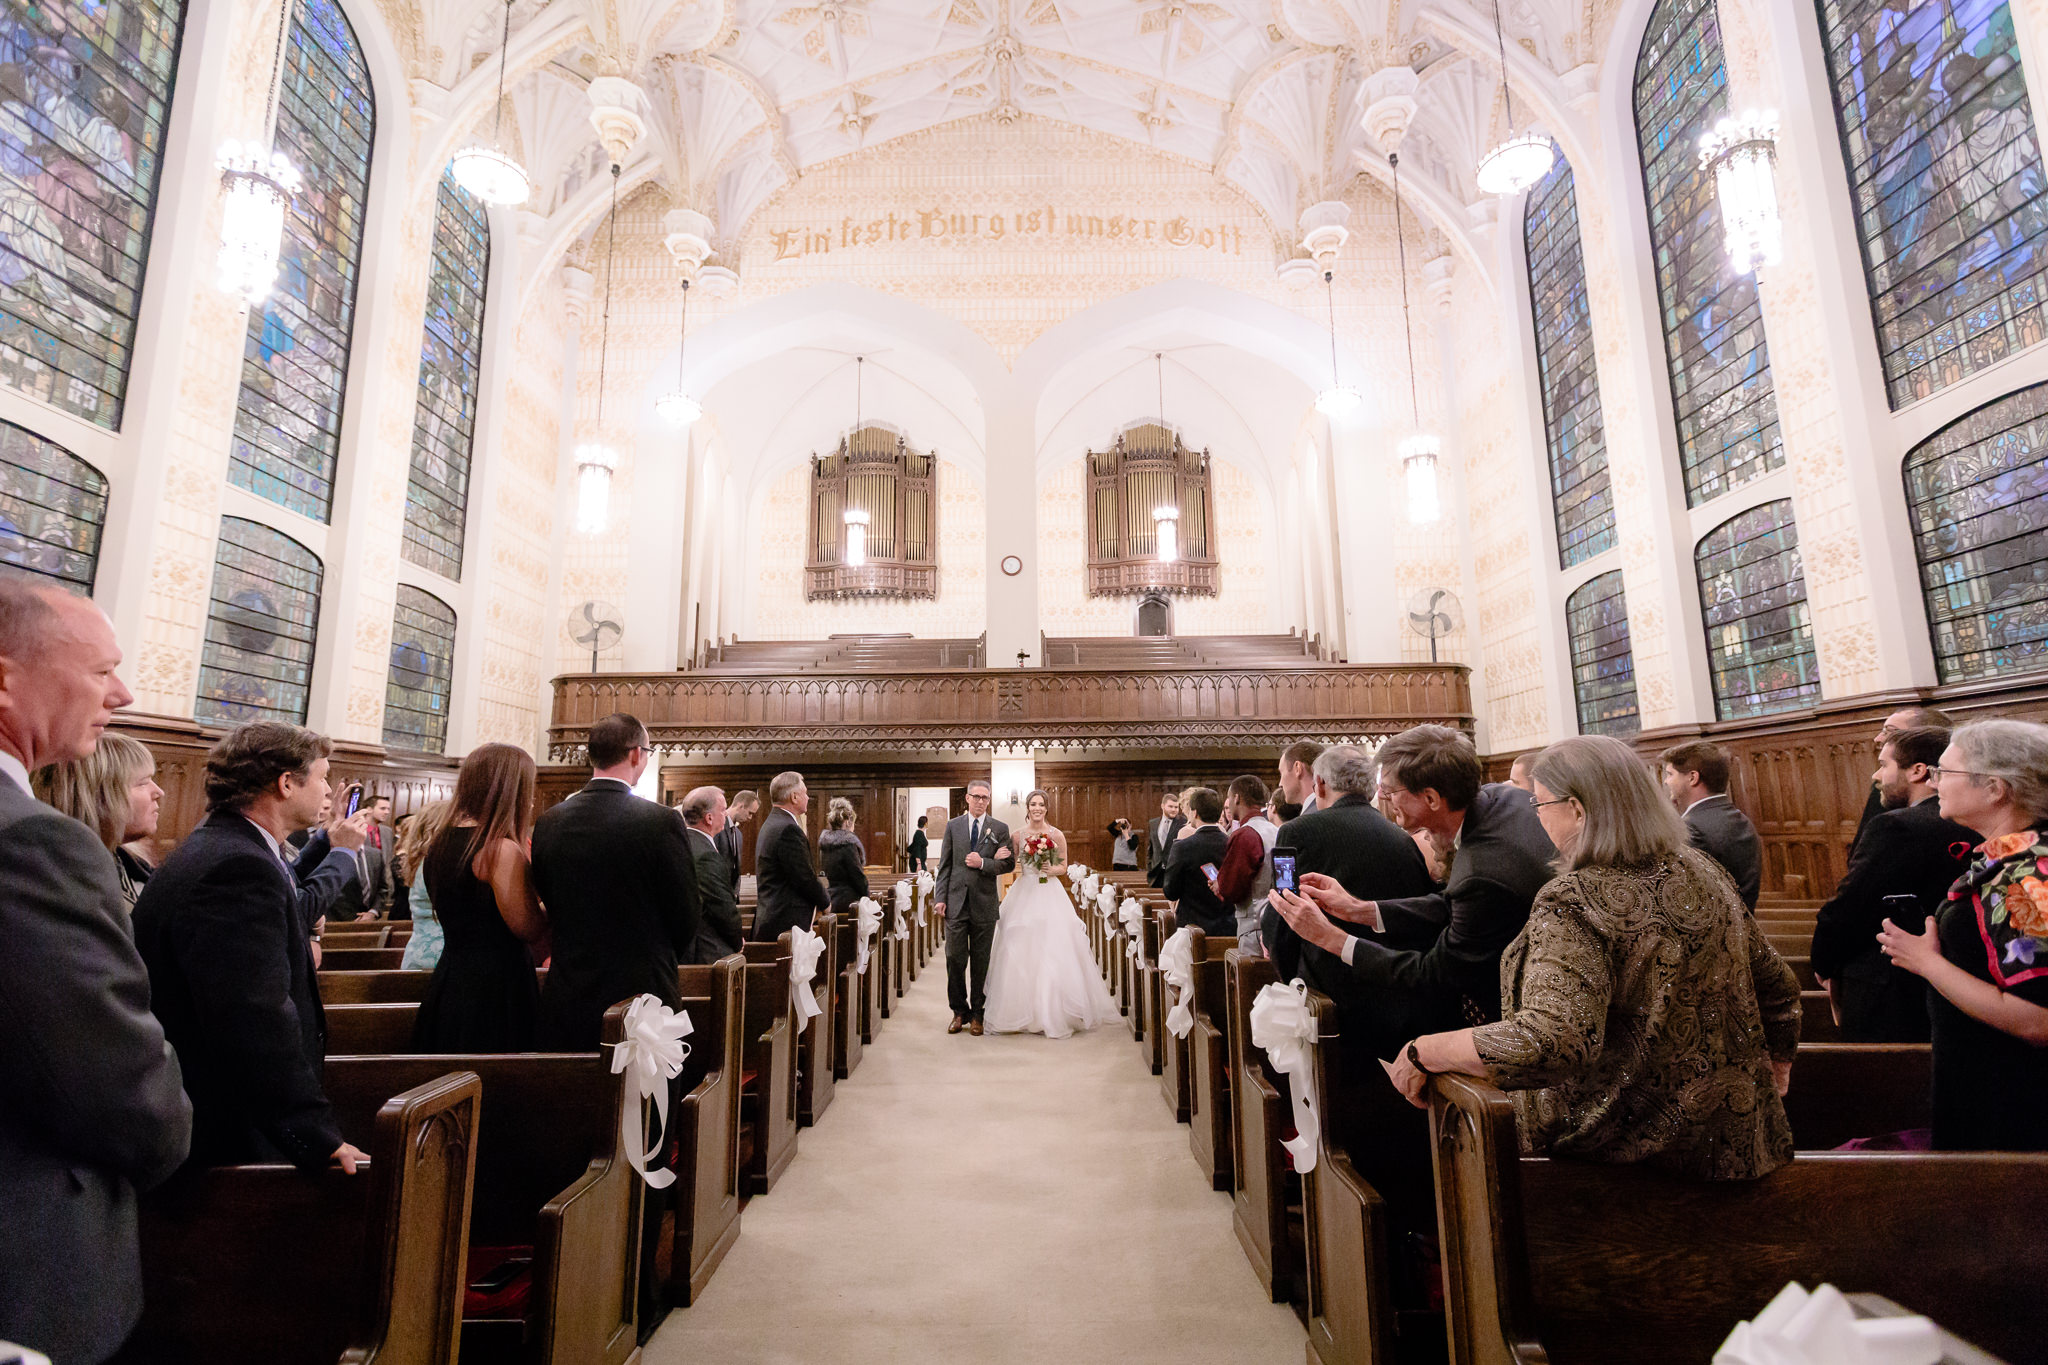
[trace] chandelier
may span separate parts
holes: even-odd
[[[1329,418],[1349,414],[1362,403],[1362,394],[1354,387],[1342,385],[1339,381],[1338,351],[1334,317],[1333,272],[1326,268],[1322,274],[1325,285],[1332,372],[1331,384],[1317,394],[1315,401],[1316,410]]]
[[[502,128],[505,83],[509,58],[509,40],[512,0],[506,0],[502,36],[492,139],[489,145],[472,145],[456,152],[451,162],[451,173],[463,188],[486,203],[509,206],[523,204],[529,198],[530,182],[525,168],[503,149]]]
[[[1518,194],[1532,187],[1550,171],[1555,161],[1555,148],[1547,137],[1534,133],[1514,134],[1514,117],[1505,50],[1504,30],[1499,1],[1494,0],[1493,13],[1500,58],[1503,102],[1510,136],[1483,156],[1477,167],[1477,185],[1483,193],[1504,197]]]
[[[676,429],[685,430],[703,415],[702,405],[688,394],[684,385],[684,349],[687,339],[687,308],[691,281],[686,275],[681,282],[682,294],[681,321],[679,338],[678,377],[676,389],[656,399],[655,407],[658,415]]]
[[[1177,528],[1180,512],[1177,506],[1170,504],[1162,504],[1154,508],[1156,556],[1159,563],[1168,564],[1176,562],[1178,558]]]
[[[1782,226],[1775,186],[1775,147],[1778,130],[1777,114],[1769,111],[1748,111],[1738,118],[1725,117],[1700,140],[1700,165],[1713,172],[1729,255],[1736,273],[1748,274],[1760,266],[1775,266],[1782,261]]]
[[[1399,444],[1398,450],[1406,476],[1409,518],[1413,524],[1428,524],[1437,521],[1441,513],[1437,482],[1441,446],[1438,438],[1424,429],[1420,419],[1405,250],[1398,152],[1388,155],[1392,172],[1397,235],[1397,245],[1403,315],[1410,383],[1412,434]]]
[[[600,370],[597,400],[596,440],[579,444],[576,453],[578,484],[576,529],[581,535],[602,535],[608,529],[610,485],[618,462],[617,452],[603,442],[603,416],[608,357],[609,320],[616,239],[616,217],[621,166],[615,162],[611,165],[612,193],[609,213],[604,305],[601,326]]]
[[[866,562],[866,533],[870,520],[869,512],[858,508],[847,508],[842,517],[846,537],[843,561],[847,568],[862,568]]]
[[[293,0],[287,0],[280,18],[278,37],[267,94],[261,141],[242,143],[231,141],[223,145],[216,164],[222,173],[222,237],[218,260],[218,285],[252,307],[267,298],[276,280],[284,221],[291,201],[304,185],[300,174],[274,145],[277,98],[285,49],[294,13]]]

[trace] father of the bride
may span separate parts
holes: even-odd
[[[945,921],[949,1001],[953,1014],[947,1032],[956,1034],[964,1028],[977,1037],[983,1033],[984,991],[999,909],[997,878],[1012,857],[1009,828],[989,815],[991,796],[989,782],[975,779],[966,790],[967,813],[954,818],[946,828],[937,864],[933,894],[934,907]],[[971,958],[972,976],[970,997],[968,973]]]

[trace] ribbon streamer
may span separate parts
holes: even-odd
[[[808,1026],[809,1021],[823,1012],[812,991],[811,984],[818,962],[825,950],[825,943],[821,936],[799,927],[792,929],[791,1001],[798,1020],[797,1031],[800,1035]]]
[[[1142,928],[1144,916],[1142,904],[1134,897],[1126,897],[1121,904],[1119,913],[1127,941],[1127,954],[1134,962],[1139,958],[1142,947]]]
[[[643,1111],[638,1103],[621,1107],[621,1138],[629,1162],[651,1188],[663,1189],[675,1181],[675,1173],[667,1168],[650,1169],[648,1163],[662,1152],[669,1107],[669,1082],[681,1074],[691,1048],[682,1040],[695,1030],[687,1012],[673,1011],[652,994],[641,994],[630,1004],[624,1019],[624,1039],[613,1048],[611,1073],[628,1073],[639,1100],[654,1099],[659,1123],[653,1141],[643,1148]]]
[[[935,876],[927,870],[917,873],[915,885],[920,897],[916,911],[917,920],[920,927],[928,926],[928,909],[930,901],[930,895],[935,886]]]
[[[1859,1319],[1843,1293],[1826,1283],[1809,1293],[1795,1281],[1789,1284],[1752,1320],[1738,1324],[1713,1358],[1713,1365],[1934,1365],[1945,1357],[1939,1333],[1932,1320],[1921,1316]]]
[[[910,937],[911,888],[909,880],[905,879],[897,882],[893,888],[894,894],[895,927],[893,937],[899,941],[907,941]]]
[[[1162,944],[1158,956],[1158,964],[1165,982],[1175,992],[1175,1002],[1166,1017],[1166,1027],[1178,1038],[1186,1038],[1193,1028],[1192,1000],[1193,984],[1192,967],[1192,927],[1181,927]]]
[[[1317,1044],[1318,1027],[1306,999],[1307,987],[1299,977],[1290,984],[1270,983],[1261,989],[1249,1013],[1252,1043],[1263,1050],[1276,1071],[1287,1077],[1296,1126],[1296,1137],[1282,1142],[1299,1174],[1313,1171],[1318,1161],[1320,1123],[1314,1099],[1311,1049]]]
[[[871,942],[881,927],[882,914],[880,905],[870,897],[862,897],[856,903],[857,974],[865,975],[868,969]]]
[[[1096,898],[1096,912],[1098,916],[1113,927],[1116,915],[1116,900],[1113,887],[1102,887]]]

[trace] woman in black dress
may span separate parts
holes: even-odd
[[[822,866],[827,881],[833,914],[844,918],[853,903],[871,893],[865,873],[864,848],[853,828],[855,814],[851,803],[843,797],[832,799],[828,806],[827,827],[819,839]]]
[[[533,1049],[539,989],[528,947],[546,937],[547,920],[531,884],[527,843],[532,827],[536,772],[532,757],[512,745],[486,744],[473,751],[461,765],[448,824],[429,847],[420,870],[444,934],[444,946],[418,1013],[414,1050],[428,1054],[524,1052]]]

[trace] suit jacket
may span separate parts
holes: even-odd
[[[1874,941],[1885,917],[1916,934],[1969,864],[1971,851],[1982,841],[1971,829],[1939,816],[1939,798],[1930,796],[1917,804],[1881,812],[1871,818],[1858,839],[1836,893],[1819,911],[1811,948],[1812,967],[1817,976],[1834,981],[1843,1042],[1924,1042],[1929,1040],[1930,1025],[1924,981],[1890,964]],[[1916,908],[1909,912],[1883,906],[1884,896],[1912,895]]]
[[[177,1061],[151,1008],[149,977],[133,943],[112,857],[87,828],[42,804],[5,774],[0,776],[0,1092],[0,1219],[0,1337],[65,1361],[99,1361],[114,1352],[138,1321],[142,1300],[135,1194],[166,1179],[188,1155],[192,1115]]]
[[[689,828],[687,836],[693,859],[701,902],[699,925],[688,960],[697,964],[712,964],[725,956],[743,951],[744,937],[729,865],[716,840],[699,829]]]
[[[1535,894],[1552,879],[1556,849],[1542,827],[1530,794],[1508,784],[1485,785],[1465,814],[1444,890],[1416,897],[1378,900],[1384,934],[1362,939],[1352,950],[1352,973],[1365,988],[1406,992],[1414,996],[1413,1027],[1418,1033],[1447,1030],[1501,1018],[1501,955],[1525,928]]]
[[[1175,816],[1168,822],[1162,835],[1162,817],[1155,817],[1148,825],[1148,883],[1156,888],[1163,887],[1169,858],[1186,820],[1184,816]]]
[[[802,823],[785,808],[775,806],[763,823],[756,843],[757,909],[750,941],[773,942],[794,926],[811,930],[815,913],[829,907],[830,897],[819,877],[810,840]]]
[[[729,882],[735,893],[740,880],[743,835],[739,825],[729,818],[714,842],[727,862]]]
[[[611,1005],[647,993],[674,1009],[681,1004],[675,969],[693,950],[700,919],[700,888],[681,816],[677,810],[635,795],[623,782],[598,778],[542,815],[532,831],[532,873],[535,889],[547,909],[552,941],[550,969],[542,991],[539,1036],[553,1050],[594,1051],[599,1047],[604,1013]]]
[[[998,877],[1016,866],[1014,857],[1000,858],[996,855],[1010,848],[1010,832],[1005,824],[991,815],[983,817],[979,846],[969,848],[971,816],[962,814],[947,824],[934,877],[933,902],[944,906],[949,916],[966,910],[969,922],[994,922],[999,912]],[[970,868],[965,861],[967,854],[978,850],[984,859],[980,868]]]
[[[351,850],[334,848],[325,829],[314,832],[301,846],[292,870],[298,887],[297,904],[299,918],[305,933],[310,935],[313,927],[323,916],[339,916],[338,908],[343,893],[361,874],[361,867]]]
[[[1228,937],[1236,934],[1235,909],[1211,891],[1202,868],[1206,863],[1221,868],[1230,841],[1219,826],[1208,825],[1177,841],[1168,854],[1162,889],[1176,904],[1177,924],[1202,929],[1206,935]]]
[[[865,871],[864,847],[856,834],[849,830],[827,830],[820,835],[819,852],[832,910],[841,914],[859,899],[870,895],[871,889]]]
[[[1707,797],[1691,806],[1684,815],[1691,844],[1719,862],[1734,881],[1746,907],[1754,911],[1760,892],[1761,864],[1760,841],[1751,820],[1725,795]]]
[[[351,920],[366,911],[389,918],[393,910],[396,878],[391,856],[394,841],[387,833],[384,837],[384,848],[380,849],[367,842],[358,852],[359,874],[343,887],[334,912],[339,919]]]
[[[343,1139],[322,1089],[326,1027],[295,881],[252,822],[237,812],[216,809],[177,847],[147,884],[133,914],[137,945],[149,969],[154,1008],[179,1059],[194,1112],[192,1161],[208,1165],[287,1161],[306,1170],[322,1170]]]

